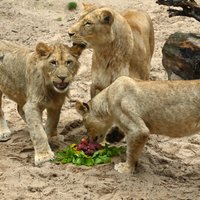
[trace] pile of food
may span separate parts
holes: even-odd
[[[99,164],[103,164],[111,162],[111,157],[118,156],[126,152],[126,148],[121,146],[121,147],[110,146],[106,143],[104,146],[100,144],[95,141],[91,141],[87,138],[83,138],[80,142],[79,144],[72,144],[68,146],[63,150],[56,153],[56,157],[54,161],[56,163],[63,163],[61,164],[72,163],[78,165],[82,165],[91,166]]]

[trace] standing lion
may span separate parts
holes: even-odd
[[[127,76],[134,78],[145,80],[149,79],[151,60],[154,49],[154,31],[152,22],[149,16],[146,12],[139,10],[128,10],[122,13],[120,13],[109,7],[102,6],[98,7],[88,4],[84,5],[84,11],[79,19],[69,30],[69,34],[74,44],[84,44],[93,50],[92,63],[92,67],[91,71],[92,75],[92,81],[90,93],[92,97],[96,96],[99,92],[111,84],[116,79],[121,76]],[[122,132],[116,127],[110,130],[112,131],[107,136],[107,141],[112,142],[121,140],[123,136]]]
[[[103,6],[99,7],[92,5],[84,4],[84,11],[79,19],[69,30],[69,34],[74,44],[86,44],[88,47],[93,49],[92,66],[92,74],[91,97],[93,97],[113,82],[117,78],[123,75],[144,80],[148,80],[150,71],[151,61],[154,49],[154,32],[152,22],[147,13],[143,11],[128,10],[122,13],[119,13],[112,8]]]
[[[0,141],[5,141],[11,138],[11,132],[8,127],[1,107],[3,93],[17,103],[18,112],[27,124],[28,125],[35,152],[35,164],[38,165],[53,158],[54,154],[49,145],[47,135],[50,137],[57,135],[57,126],[59,119],[61,109],[68,91],[68,87],[76,73],[79,67],[78,59],[83,49],[79,46],[69,47],[63,44],[58,43],[52,44],[48,44],[40,42],[36,46],[35,50],[32,50],[26,47],[6,41],[0,41]],[[45,108],[47,111],[47,121],[44,130],[42,122],[42,112]]]

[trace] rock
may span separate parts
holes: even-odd
[[[162,61],[163,65],[166,70],[168,75],[168,79],[171,79],[171,76],[173,73],[177,75],[183,79],[189,80],[194,79],[199,79],[200,77],[200,34],[190,33],[185,33],[177,32],[169,36],[164,45],[162,51],[163,56]]]

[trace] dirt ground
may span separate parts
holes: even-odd
[[[77,167],[71,164],[63,165],[56,165],[48,163],[39,168],[33,165],[33,149],[26,124],[22,120],[18,115],[16,111],[16,105],[4,96],[3,108],[10,128],[13,134],[11,140],[0,143],[0,200],[52,200],[56,199],[61,200],[173,200],[196,200],[200,199],[200,135],[195,135],[191,137],[180,139],[173,139],[166,137],[152,136],[145,148],[141,157],[137,173],[132,175],[124,175],[120,174],[113,169],[113,163],[94,167]],[[0,38],[25,44],[33,48],[37,41],[50,41],[60,38],[64,43],[71,44],[67,32],[68,27],[75,22],[81,10],[81,5],[78,0],[78,9],[75,11],[68,11],[66,6],[69,0],[0,0]],[[167,7],[157,5],[154,0],[114,0],[103,0],[93,1],[89,0],[86,2],[93,2],[103,5],[111,5],[119,11],[128,8],[137,8],[146,10],[152,18],[155,31],[155,52],[153,57],[151,75],[153,79],[166,79],[166,74],[162,66],[162,46],[169,35],[177,31],[200,33],[200,23],[191,18],[183,17],[168,18]],[[65,136],[65,143],[54,143],[52,147],[56,152],[59,146],[61,148],[71,143],[84,132],[84,128],[81,126],[80,117],[76,112],[74,108],[74,99],[87,101],[89,97],[91,56],[92,50],[85,50],[80,59],[81,67],[75,81],[71,86],[71,98],[67,99],[62,111],[58,129],[61,134]]]

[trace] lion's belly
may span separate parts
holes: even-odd
[[[16,93],[18,92],[12,94],[11,96],[10,94],[5,96],[8,96],[8,98],[14,101],[18,104],[20,105],[24,105],[26,102],[26,96],[22,93]]]
[[[182,137],[191,135],[200,132],[200,116],[198,113],[194,112],[194,113],[190,115],[190,113],[181,113],[181,111],[180,110],[178,115],[175,111],[175,113],[172,112],[171,116],[168,116],[164,115],[164,113],[155,117],[151,116],[150,120],[147,121],[147,126],[148,124],[151,133],[154,134],[165,135],[171,137]]]
[[[10,88],[3,86],[0,85],[0,90],[10,99],[14,101],[18,104],[20,105],[24,105],[26,101],[26,97],[24,91],[14,90],[14,88]]]
[[[12,68],[16,66],[13,64],[12,66],[0,64],[0,75],[1,73],[0,80],[0,90],[9,98],[17,103],[22,105],[24,104],[26,100],[25,89],[26,88],[25,86],[26,84],[24,78],[21,76],[20,71],[22,74],[22,72],[19,68],[19,71],[16,70],[13,72]],[[10,67],[10,71],[9,69]]]
[[[153,127],[151,132],[154,134],[165,135],[171,137],[180,137],[189,136],[197,133],[200,132],[200,123],[196,121],[197,122],[191,122],[190,124],[186,122],[186,123],[173,124],[161,125],[163,124],[156,125]]]

